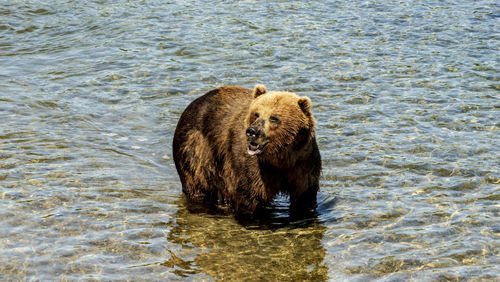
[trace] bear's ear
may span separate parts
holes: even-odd
[[[310,98],[304,96],[299,98],[298,103],[301,109],[305,114],[309,116],[311,113],[311,102]]]
[[[260,84],[259,84],[255,85],[255,86],[253,90],[253,97],[256,98],[266,93],[266,91],[267,91],[265,86]]]

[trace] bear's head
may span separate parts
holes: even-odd
[[[311,100],[307,97],[300,97],[293,93],[287,92],[281,92],[267,91],[264,85],[256,85],[253,91],[253,100],[250,106],[246,119],[246,131],[248,150],[248,154],[253,155],[257,155],[262,158],[278,160],[289,155],[290,151],[296,151],[308,144],[309,140],[314,137],[314,132],[315,120],[311,111]]]

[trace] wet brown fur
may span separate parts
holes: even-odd
[[[268,92],[263,85],[257,85],[253,90],[232,86],[226,86],[215,89],[198,98],[189,105],[183,113],[178,123],[173,140],[173,152],[175,164],[180,177],[184,193],[189,201],[228,204],[237,214],[252,214],[261,206],[272,201],[279,192],[290,194],[291,208],[299,208],[314,205],[319,187],[319,179],[321,168],[321,160],[314,133],[315,120],[311,112],[311,100],[306,97],[300,97],[290,92]],[[245,130],[251,126],[263,133],[256,138],[256,142],[267,142],[261,154],[251,155],[247,152],[249,140]],[[271,117],[279,119],[279,123],[268,121]]]

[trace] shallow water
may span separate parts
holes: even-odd
[[[108,1],[0,1],[0,280],[10,279],[195,280],[361,280],[378,278],[384,280],[497,280],[500,276],[500,115],[499,48],[500,6],[497,1],[277,1],[273,3],[194,1]],[[211,88],[226,84],[250,87],[261,82],[271,90],[287,90],[311,97],[317,122],[317,135],[324,163],[317,216],[298,223],[287,217],[287,198],[278,198],[267,221],[243,225],[228,215],[189,212],[182,196],[180,183],[172,161],[171,142],[177,120],[188,103]]]

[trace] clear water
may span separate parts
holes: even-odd
[[[498,280],[500,276],[500,80],[499,52],[500,8],[498,1],[276,1],[269,3],[254,1],[0,1],[0,280],[100,279],[105,280],[359,280]],[[317,134],[324,164],[317,216],[304,222],[291,222],[287,213],[287,198],[279,198],[271,210],[273,215],[265,222],[243,226],[227,214],[189,213],[180,191],[181,187],[171,157],[171,141],[177,120],[188,103],[211,88],[226,84],[250,87],[261,82],[271,90],[287,90],[311,97],[318,123]]]

